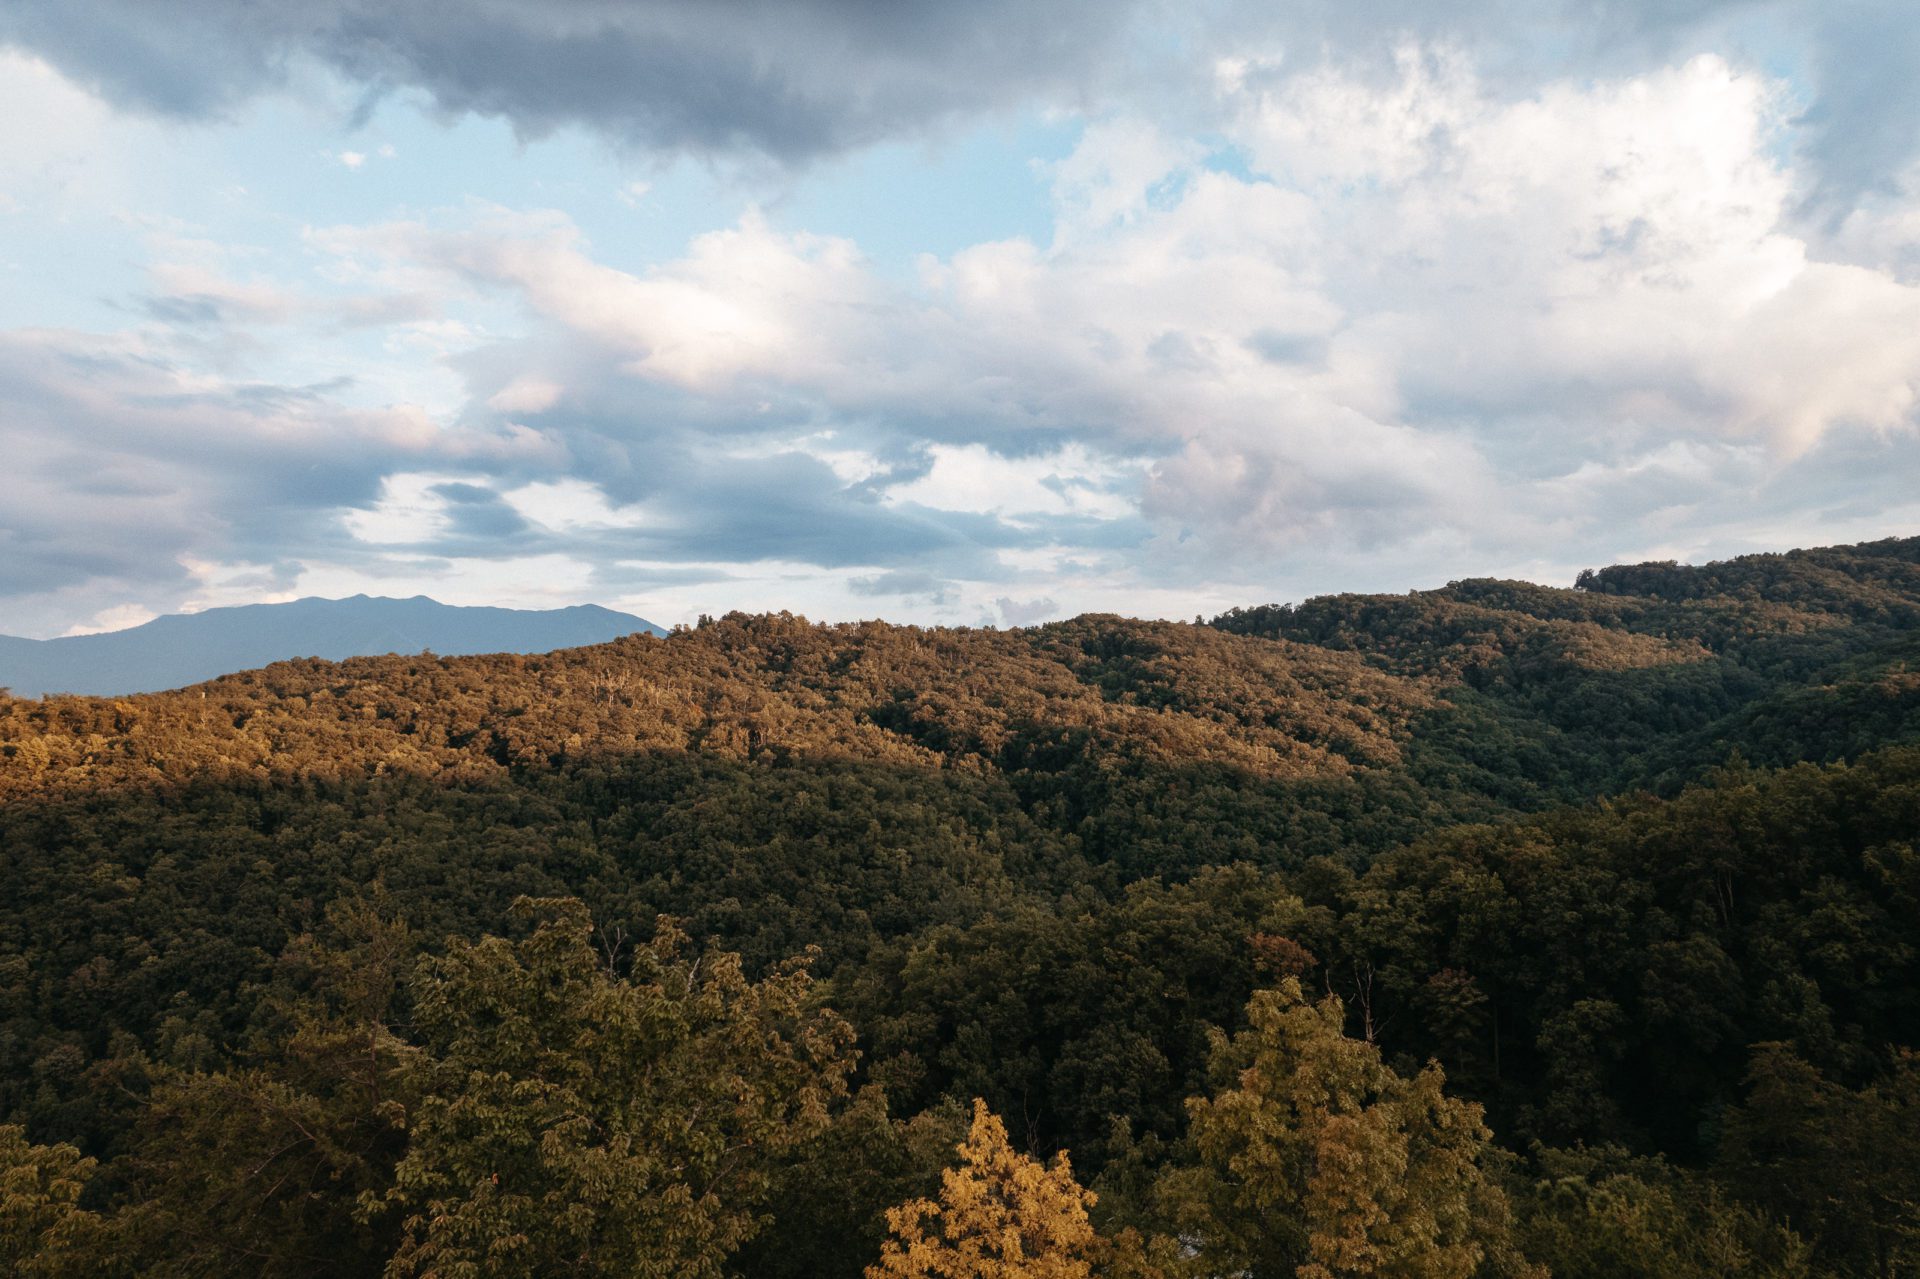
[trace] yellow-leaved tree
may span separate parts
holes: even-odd
[[[969,1136],[959,1145],[960,1166],[943,1171],[939,1200],[917,1199],[887,1211],[891,1232],[878,1263],[867,1268],[867,1279],[1089,1279],[1097,1238],[1086,1213],[1096,1197],[1077,1184],[1064,1151],[1047,1166],[1012,1149],[1003,1122],[976,1098]]]

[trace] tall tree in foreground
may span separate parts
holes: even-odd
[[[914,1199],[888,1212],[891,1232],[878,1263],[867,1270],[868,1279],[1089,1279],[1097,1240],[1086,1213],[1095,1197],[1076,1183],[1064,1152],[1047,1167],[1011,1149],[1003,1122],[976,1098],[969,1136],[960,1146],[961,1165],[944,1171],[938,1200]]]
[[[851,1032],[839,1017],[807,1008],[808,978],[799,964],[750,983],[736,955],[685,956],[683,937],[667,928],[620,970],[595,950],[587,909],[575,900],[519,901],[515,912],[539,922],[525,941],[485,938],[427,962],[415,987],[414,1020],[425,1050],[427,1076],[391,1198],[405,1211],[403,1240],[386,1271],[392,1277],[569,1275],[719,1279],[726,1257],[758,1229],[770,1176],[781,1154],[822,1127],[852,1065]]]
[[[140,1274],[154,1279],[244,1273],[259,1279],[300,1279],[321,1273],[341,1279],[379,1274],[398,1241],[391,1213],[369,1220],[357,1201],[387,1192],[407,1141],[407,1125],[422,1074],[418,1051],[404,1040],[404,991],[414,955],[410,933],[366,901],[348,899],[327,911],[334,946],[305,935],[291,943],[277,965],[281,981],[262,1016],[272,1024],[236,1063],[215,1071],[188,1071],[146,1064],[154,1079],[139,1122],[137,1156],[121,1168],[132,1184],[132,1200],[117,1221]]]
[[[1290,977],[1275,989],[1258,992],[1248,1006],[1249,1028],[1232,1039],[1216,1033],[1212,1063],[1217,1085],[1213,1097],[1189,1100],[1192,1165],[1167,1173],[1160,1195],[1195,1275],[1247,1275],[1259,1279],[1460,1279],[1541,1275],[1513,1245],[1508,1201],[1486,1166],[1494,1148],[1479,1107],[1446,1096],[1437,1064],[1405,1079],[1383,1064],[1377,1047],[1344,1034],[1344,1010],[1337,997],[1310,1004]]]

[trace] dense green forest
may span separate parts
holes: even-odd
[[[1920,1266],[1920,538],[1734,560],[1601,568],[1567,590],[1483,579],[1401,596],[1332,596],[1177,625],[1097,615],[1023,630],[937,630],[735,614],[672,633],[538,656],[287,662],[165,695],[0,701],[0,1268],[19,1275],[1196,1276],[1915,1276]]]

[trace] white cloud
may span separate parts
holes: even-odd
[[[526,518],[551,531],[566,532],[587,529],[639,528],[648,522],[645,512],[636,505],[614,507],[603,490],[590,482],[578,479],[533,482],[501,494],[506,503]]]
[[[268,278],[235,279],[230,273],[227,247],[179,236],[150,235],[149,244],[156,257],[145,270],[156,300],[206,308],[210,318],[253,325],[282,324],[316,309],[313,299]]]
[[[345,510],[340,517],[349,534],[360,541],[378,544],[422,544],[438,539],[452,530],[448,499],[436,489],[445,484],[470,482],[475,477],[428,473],[397,473],[382,478],[378,500],[372,507]]]
[[[1112,607],[1177,614],[1329,585],[1399,585],[1510,566],[1543,573],[1649,547],[1725,548],[1721,538],[1899,532],[1914,503],[1893,490],[1911,445],[1920,375],[1920,218],[1909,174],[1824,231],[1801,217],[1813,180],[1798,158],[1799,122],[1781,84],[1725,57],[1533,84],[1491,83],[1461,50],[1410,45],[1386,74],[1336,59],[1284,67],[1248,48],[1218,67],[1211,119],[1130,111],[1091,122],[1070,154],[1040,169],[1052,192],[1051,228],[921,258],[914,279],[869,262],[857,240],[784,227],[779,203],[688,240],[679,254],[647,263],[627,241],[597,249],[567,214],[469,203],[386,223],[310,229],[293,252],[266,257],[192,226],[146,221],[147,307],[121,334],[13,333],[0,341],[7,448],[20,484],[0,504],[7,591],[67,627],[121,591],[143,610],[382,581],[481,600],[623,590],[665,621],[720,607],[789,607],[846,617],[893,595],[916,615],[968,621]],[[31,59],[0,53],[0,109],[17,102],[56,139],[0,137],[0,194],[86,185],[137,130]],[[675,194],[603,173],[583,189],[667,209]],[[27,557],[65,522],[91,553]],[[354,168],[393,148],[326,154]],[[648,573],[699,579],[634,587]],[[287,159],[310,170],[319,140]]]
[[[1205,157],[1206,148],[1196,141],[1172,138],[1149,123],[1123,119],[1095,123],[1089,127],[1068,157],[1048,167],[1057,214],[1056,236],[1067,238],[1095,234],[1110,227],[1135,221],[1153,205],[1157,195],[1163,205],[1172,194],[1170,188],[1185,176]]]
[[[351,233],[384,273],[441,272],[439,285],[517,298],[571,362],[476,388],[500,412],[620,403],[634,385],[683,395],[704,432],[734,432],[729,456],[768,459],[790,450],[827,462],[844,484],[876,484],[888,506],[987,516],[1016,531],[1048,519],[1144,517],[1159,539],[1131,557],[1141,579],[1191,581],[1196,571],[1257,581],[1320,563],[1523,562],[1544,542],[1595,544],[1622,517],[1668,526],[1719,519],[1760,487],[1778,490],[1798,460],[1831,436],[1909,430],[1920,380],[1920,289],[1889,268],[1835,259],[1795,218],[1803,181],[1791,166],[1780,84],[1713,57],[1612,79],[1557,83],[1520,97],[1493,94],[1463,53],[1409,47],[1385,81],[1333,66],[1281,76],[1250,55],[1220,77],[1223,127],[1245,170],[1208,159],[1201,145],[1124,117],[1088,128],[1075,152],[1050,168],[1058,216],[1050,243],[1001,240],[922,260],[918,281],[903,284],[871,268],[852,241],[784,231],[757,213],[692,240],[683,256],[636,273],[607,265],[563,214],[482,210],[466,231],[409,225]],[[929,461],[917,478],[883,482],[902,450]],[[839,442],[801,444],[826,423]]]
[[[796,455],[821,463],[828,468],[840,483],[847,485],[859,484],[881,474],[886,468],[878,456],[865,449],[849,446],[842,441],[840,432],[830,429],[809,432],[796,436],[789,433],[777,432],[761,438],[733,444],[726,451],[726,457],[742,460],[766,459]]]
[[[75,636],[97,634],[121,630],[140,625],[158,616],[154,611],[139,604],[123,604],[109,607],[98,612],[85,622],[71,627],[64,632],[64,636]]]
[[[255,562],[218,560],[184,553],[177,560],[191,578],[191,590],[170,611],[192,614],[211,608],[250,604],[287,602],[299,598],[296,580],[285,571],[285,567]]]
[[[448,236],[415,231],[398,243],[401,251],[485,283],[513,286],[535,311],[623,355],[632,371],[694,390],[721,389],[727,382],[758,375],[789,377],[802,368],[823,376],[831,362],[849,354],[832,340],[880,294],[851,242],[837,238],[777,235],[757,214],[749,213],[738,226],[697,236],[684,258],[639,277],[601,264],[590,258],[572,224],[559,214],[490,217],[474,233]]]
[[[13,48],[0,48],[0,160],[0,204],[49,216],[66,215],[79,210],[96,213],[119,204],[132,192],[129,175],[134,157],[158,147],[158,130],[150,124],[119,120],[104,103],[42,60]]]
[[[488,407],[502,413],[511,414],[541,413],[555,406],[564,396],[565,388],[551,379],[535,376],[519,376],[489,397],[486,402]]]
[[[1329,270],[1347,293],[1389,301],[1360,315],[1343,341],[1365,360],[1391,365],[1407,400],[1445,400],[1492,419],[1563,399],[1583,418],[1692,434],[1765,438],[1790,454],[1837,426],[1895,427],[1909,419],[1920,374],[1920,292],[1883,273],[1821,260],[1794,225],[1795,179],[1779,158],[1778,86],[1710,56],[1650,74],[1590,85],[1558,84],[1518,103],[1492,99],[1457,62],[1406,55],[1400,82],[1382,94],[1330,70],[1241,95],[1240,127],[1258,170],[1300,182],[1347,232],[1329,240]]]
[[[1119,467],[1094,459],[1084,447],[1072,446],[1044,456],[1009,459],[977,444],[962,446],[935,445],[929,450],[933,461],[924,476],[885,489],[887,502],[912,503],[936,509],[998,515],[1015,521],[1029,515],[1082,516],[1106,520],[1121,518],[1131,513],[1135,506],[1124,493],[1114,491],[1124,475]]]

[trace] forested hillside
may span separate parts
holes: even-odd
[[[1018,631],[942,630],[742,615],[542,656],[289,662],[150,697],[0,699],[0,1263],[44,1275],[1242,1275],[1899,1276],[1920,1270],[1920,542],[1920,538],[1730,561],[1601,568],[1567,591],[1502,580],[1237,610],[1199,625],[1092,616]],[[1019,1239],[1027,1269],[981,1268]]]

